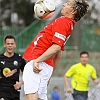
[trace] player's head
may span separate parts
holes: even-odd
[[[62,15],[74,18],[74,19],[76,22],[80,20],[87,12],[89,7],[89,3],[88,5],[87,1],[83,0],[69,0],[64,4],[63,5],[61,13]]]
[[[88,61],[89,57],[89,53],[86,51],[82,51],[80,54],[80,60],[83,65],[86,65]]]
[[[75,0],[74,10],[75,8],[77,11],[77,13],[76,13],[74,18],[76,22],[80,20],[87,12],[89,7],[89,3],[88,5],[87,1],[83,0]]]
[[[58,91],[58,86],[55,86],[53,89],[53,90]]]
[[[12,35],[9,35],[5,37],[4,42],[4,47],[6,48],[6,52],[9,53],[13,53],[16,46],[15,39]]]

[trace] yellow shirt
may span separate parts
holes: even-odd
[[[72,87],[73,88],[80,91],[88,91],[90,78],[94,79],[97,78],[96,73],[96,69],[95,71],[94,67],[89,64],[85,64],[87,65],[85,66],[80,63],[76,64],[72,66],[71,67],[65,74],[65,76],[70,77],[72,77],[72,83],[71,81]]]

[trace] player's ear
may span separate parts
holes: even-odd
[[[4,47],[6,47],[5,44],[4,42]]]
[[[71,13],[73,14],[71,15],[75,15],[77,12],[77,10],[73,9]]]
[[[16,42],[15,44],[15,49],[16,47]]]

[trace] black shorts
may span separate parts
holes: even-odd
[[[19,98],[15,98],[3,97],[4,98],[0,98],[0,100],[21,100]]]
[[[2,100],[20,100],[20,92],[16,90],[8,89],[0,89],[0,99]],[[1,99],[1,98],[2,98],[3,99]]]

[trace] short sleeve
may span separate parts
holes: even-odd
[[[61,46],[62,47],[66,41],[70,34],[69,29],[68,23],[66,21],[66,19],[65,21],[62,17],[61,19],[56,20],[54,30],[54,34],[52,42],[57,44]]]
[[[96,71],[93,67],[93,69],[91,75],[92,80],[93,79],[97,78]]]
[[[22,57],[21,61],[21,65],[20,68],[22,72],[23,72],[25,64],[26,64],[26,62]]]
[[[75,73],[75,67],[73,66],[71,66],[69,70],[65,73],[65,76],[70,77]]]

